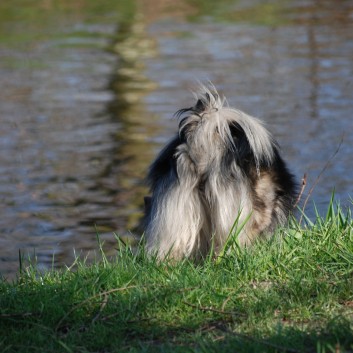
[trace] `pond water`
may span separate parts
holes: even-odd
[[[120,2],[83,0],[74,4],[68,0],[59,2],[14,0],[0,5],[0,145],[0,193],[1,197],[0,242],[0,274],[11,279],[19,269],[18,255],[35,258],[38,266],[44,269],[71,263],[76,255],[95,257],[97,231],[109,256],[116,252],[116,242],[113,232],[124,236],[134,229],[142,213],[143,196],[146,192],[143,182],[148,165],[160,148],[176,130],[177,122],[172,117],[175,110],[190,106],[193,101],[190,91],[198,81],[211,80],[227,97],[230,104],[264,120],[282,147],[282,153],[299,181],[306,172],[308,183],[302,200],[310,196],[307,212],[312,215],[314,201],[320,213],[324,214],[333,190],[338,201],[349,208],[353,176],[353,3],[349,1],[226,1],[181,1],[176,5],[171,1],[155,0]]]

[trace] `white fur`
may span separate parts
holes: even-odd
[[[185,136],[169,158],[175,160],[177,178],[171,169],[162,175],[163,170],[158,162],[163,159],[163,151],[152,166],[150,178],[153,184],[151,208],[146,218],[145,234],[148,253],[155,253],[161,259],[168,255],[176,259],[192,256],[196,257],[203,256],[210,250],[212,241],[216,253],[222,249],[236,218],[240,215],[238,224],[242,224],[245,219],[251,216],[239,235],[238,240],[241,245],[248,244],[261,233],[272,230],[274,224],[286,222],[288,210],[277,198],[277,192],[280,187],[273,179],[270,166],[274,163],[276,145],[270,134],[259,120],[240,111],[226,106],[226,100],[220,97],[214,87],[201,86],[196,95],[198,102],[187,117],[181,121],[179,128],[179,136]],[[233,139],[230,127],[232,123],[239,124],[245,135],[249,145],[254,160],[255,180],[249,179],[241,165],[232,160],[224,167],[224,157],[228,150],[236,157],[239,148]],[[259,211],[254,204],[254,199],[263,206]],[[157,173],[161,167],[161,176]]]

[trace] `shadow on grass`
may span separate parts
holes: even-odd
[[[191,287],[177,288],[173,285],[158,287],[149,284],[129,285],[107,288],[106,283],[110,281],[109,277],[117,275],[116,271],[101,270],[97,276],[73,276],[71,282],[66,280],[64,289],[61,285],[45,285],[25,283],[26,287],[0,302],[10,308],[0,316],[0,347],[2,352],[36,352],[40,351],[53,352],[231,352],[284,352],[331,353],[353,352],[353,333],[349,321],[342,316],[338,316],[325,324],[311,320],[310,324],[274,322],[275,327],[261,328],[247,324],[248,329],[244,329],[244,323],[247,319],[246,313],[197,308],[184,304],[185,294],[196,289]]]

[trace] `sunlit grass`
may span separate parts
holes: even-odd
[[[353,223],[350,211],[345,212],[332,201],[325,216],[310,220],[303,217],[300,225],[297,220],[277,233],[270,241],[260,242],[247,249],[240,248],[231,240],[228,244],[229,250],[216,260],[210,257],[198,265],[186,260],[178,263],[167,262],[159,263],[145,256],[143,251],[136,252],[122,245],[115,259],[109,260],[103,254],[103,260],[90,265],[78,259],[73,269],[41,273],[22,261],[21,272],[13,283],[0,281],[0,352],[184,352],[353,352]],[[97,248],[102,249],[100,241]]]

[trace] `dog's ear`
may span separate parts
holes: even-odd
[[[233,139],[234,140],[243,139],[241,138],[246,138],[245,135],[245,133],[242,127],[236,122],[231,122],[229,125],[230,132]]]
[[[246,134],[241,126],[236,122],[232,122],[229,124],[230,136],[231,134],[231,139],[230,143],[231,147],[228,151],[231,153],[232,159],[235,159],[236,163],[244,169],[247,169],[250,165],[255,163],[255,161],[250,144],[247,138]]]
[[[232,139],[232,143],[240,157],[244,157],[247,155],[251,154],[251,147],[243,128],[237,123],[236,122],[232,122],[229,126],[230,132]]]

